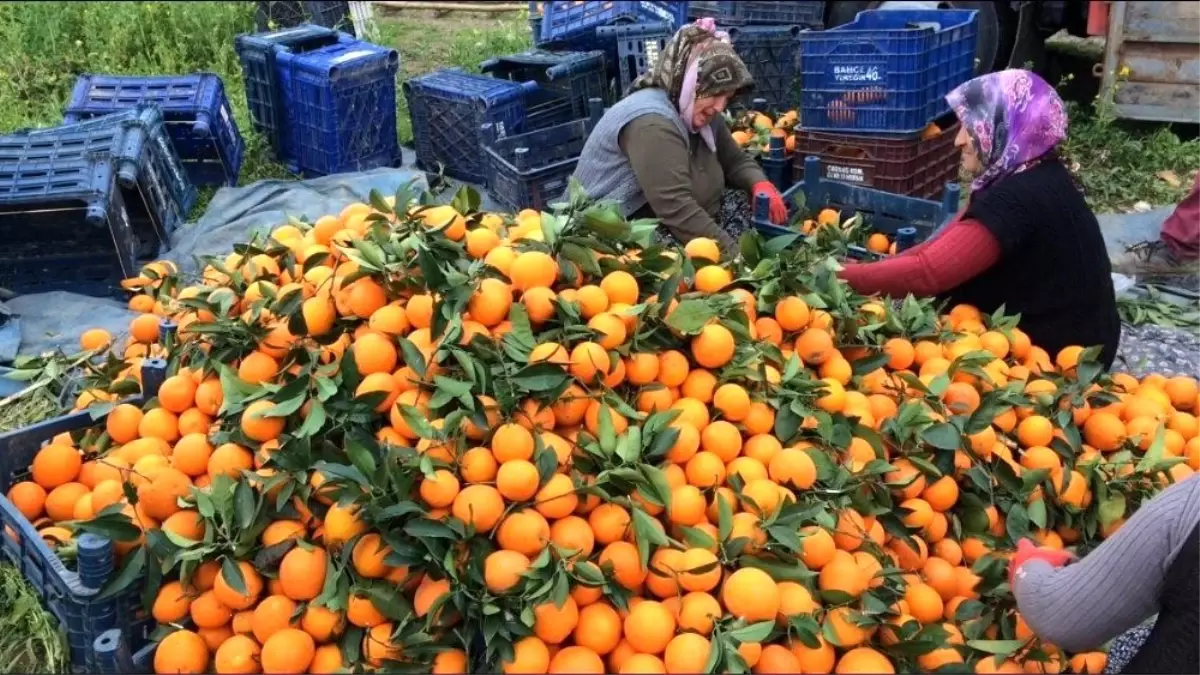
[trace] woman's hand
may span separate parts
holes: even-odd
[[[752,210],[757,200],[758,196],[763,195],[767,196],[769,200],[769,218],[771,222],[778,225],[782,225],[787,221],[788,215],[788,211],[781,195],[776,187],[770,181],[760,181],[753,186],[752,191],[752,202],[751,204]]]
[[[1021,565],[1030,560],[1036,559],[1045,561],[1054,567],[1062,567],[1075,557],[1067,551],[1041,548],[1036,546],[1028,539],[1021,539],[1018,543],[1017,551],[1013,555],[1009,563],[1009,578],[1010,588],[1015,588],[1015,583],[1018,578],[1018,571]]]

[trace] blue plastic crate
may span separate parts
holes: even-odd
[[[855,21],[822,32],[806,31],[800,35],[800,49],[802,105],[801,122],[806,129],[839,131],[848,130],[899,133],[918,132],[947,110],[944,95],[973,76],[977,33],[977,12],[973,10],[891,10],[860,12]]]
[[[721,0],[705,2],[688,2],[688,14],[690,18],[712,18],[722,25],[801,25],[811,28],[820,28],[824,26],[824,17],[826,2],[822,0],[783,0],[775,2],[750,0]]]
[[[615,54],[614,93],[613,100],[622,97],[636,78],[648,71],[657,61],[658,56],[674,32],[673,27],[665,22],[648,23],[602,27],[597,29],[597,36],[609,54]]]
[[[396,125],[396,76],[399,66],[399,55],[396,50],[356,40],[343,41],[311,51],[300,52],[276,50],[275,62],[290,137],[286,162],[290,171],[308,176],[318,176],[398,165],[401,158]]]
[[[488,164],[483,148],[481,127],[489,122],[495,126],[497,138],[524,132],[526,119],[525,100],[526,94],[539,90],[535,82],[519,83],[466,73],[457,69],[447,69],[410,79],[402,85],[410,112],[418,165],[423,170],[433,172],[441,170],[451,177],[475,183],[485,183],[488,175]]]
[[[793,183],[792,155],[787,153],[784,138],[772,136],[769,141],[767,153],[759,156],[757,159],[767,178],[779,191],[783,192],[790,188]]]
[[[604,106],[602,99],[593,97],[589,103],[589,117],[546,128],[500,138],[495,137],[493,124],[485,124],[481,131],[485,138],[486,150],[490,171],[487,182],[490,192],[503,204],[515,212],[523,209],[546,210],[550,204],[562,198],[590,132],[603,114]]]
[[[253,128],[267,137],[276,158],[282,160],[291,157],[288,111],[285,106],[285,97],[276,68],[276,54],[281,53],[299,53],[318,50],[324,47],[354,40],[351,36],[324,27],[306,24],[296,27],[268,33],[240,35],[235,38],[234,46],[242,67],[247,102]]]
[[[153,103],[160,107],[172,142],[193,184],[198,185],[236,185],[244,154],[244,143],[233,116],[221,78],[215,74],[198,73],[182,76],[118,76],[85,74],[78,77],[65,113],[64,122],[71,123],[130,109],[144,103]]]
[[[729,28],[730,39],[736,51],[755,80],[753,97],[764,99],[769,109],[783,111],[796,108],[799,100],[800,53],[799,48],[799,36],[803,30],[798,26],[747,26]]]
[[[595,30],[601,27],[619,24],[644,23],[668,23],[675,31],[687,22],[687,2],[677,2],[642,0],[616,0],[594,1],[555,0],[542,3],[541,43],[569,46],[573,49],[586,50],[601,48]]]
[[[135,650],[147,644],[154,622],[142,605],[138,583],[110,599],[97,600],[97,595],[117,567],[112,541],[90,534],[81,535],[76,541],[78,548],[77,570],[70,570],[43,541],[37,530],[5,496],[0,496],[0,520],[7,535],[0,538],[0,556],[19,569],[41,597],[43,603],[58,621],[67,638],[70,650],[72,672],[101,673],[103,660],[95,650],[96,639],[105,631],[120,628]],[[48,420],[21,430],[0,434],[0,493],[6,495],[14,483],[27,479],[29,466],[41,446],[58,434],[78,431],[104,423],[104,418],[93,419],[90,412],[81,411]],[[166,362],[159,359],[147,359],[142,366],[142,381],[147,395],[154,396],[166,375]],[[139,404],[145,399],[140,394],[126,401]]]
[[[816,157],[806,157],[804,179],[785,192],[783,196],[791,214],[795,213],[796,197],[802,195],[807,209],[832,208],[838,210],[843,221],[856,213],[862,214],[865,224],[873,230],[915,243],[925,240],[957,214],[960,189],[956,183],[947,183],[940,202],[897,195],[869,188],[822,178],[821,161]],[[771,223],[768,217],[769,200],[764,196],[756,198],[754,205],[754,226],[762,234],[769,237],[797,234],[795,230]],[[859,247],[852,247],[850,252],[853,257],[864,259],[880,257]]]
[[[44,183],[49,195],[67,187],[52,178],[57,171],[80,171],[91,163],[90,155],[97,154],[113,158],[118,183],[125,192],[125,206],[136,227],[148,221],[159,244],[166,245],[173,230],[184,223],[197,198],[197,191],[185,172],[167,134],[161,109],[150,104],[80,122],[42,129],[20,131],[0,138],[0,167],[17,182],[0,192],[0,201],[19,194],[37,194],[38,185]],[[139,235],[146,239],[149,234],[139,231]]]
[[[517,82],[535,81],[539,87],[537,91],[527,93],[525,101],[526,115],[525,129],[531,131],[583,118],[589,114],[589,101],[596,97],[607,103],[610,91],[605,68],[605,55],[603,51],[581,52],[553,52],[542,50],[530,51],[490,59],[480,65],[481,71],[494,77]]]

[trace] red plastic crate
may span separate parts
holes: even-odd
[[[823,178],[872,188],[899,195],[934,198],[940,195],[947,181],[954,181],[959,171],[960,153],[953,143],[960,125],[956,121],[953,126],[942,131],[937,137],[925,139],[919,134],[900,136],[879,136],[808,131],[797,129],[793,168],[794,182],[802,182],[804,178],[804,159],[812,155],[821,158]]]

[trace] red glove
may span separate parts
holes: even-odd
[[[779,225],[783,224],[787,221],[788,215],[788,210],[778,189],[769,181],[760,181],[753,186],[752,191],[754,200],[757,201],[758,196],[763,195],[767,196],[769,200],[769,218],[772,223]]]
[[[1009,578],[1010,588],[1015,589],[1016,574],[1021,565],[1030,560],[1042,560],[1057,568],[1063,566],[1074,558],[1072,554],[1063,550],[1056,550],[1037,547],[1028,539],[1021,539],[1018,543],[1017,551],[1012,556],[1009,563]]]

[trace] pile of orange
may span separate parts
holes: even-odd
[[[799,123],[799,113],[795,110],[789,110],[775,119],[764,113],[755,111],[749,111],[734,119],[731,128],[732,137],[738,146],[756,155],[766,155],[770,148],[770,138],[777,137],[783,139],[783,146],[786,154],[791,155],[796,149],[795,129]]]
[[[1015,326],[962,305],[943,315],[911,299],[902,315],[887,301],[859,296],[821,274],[758,273],[701,239],[678,251],[641,248],[623,222],[596,207],[571,217],[461,213],[448,206],[394,210],[391,200],[372,200],[310,223],[291,223],[204,267],[193,280],[162,264],[135,280],[132,305],[146,310],[130,327],[127,361],[165,352],[180,365],[145,408],[117,404],[99,430],[49,443],[7,497],[57,545],[65,545],[93,519],[129,518],[145,536],[118,544],[125,557],[144,540],[165,539],[176,552],[150,611],[169,631],[155,654],[156,673],[290,673],[404,667],[425,672],[586,673],[855,673],[928,672],[953,663],[976,672],[1101,672],[1104,653],[1070,654],[1033,634],[1006,588],[1006,559],[1021,532],[1047,547],[1093,548],[1157,490],[1200,469],[1200,391],[1193,379],[1099,374],[1082,347],[1048,355]],[[158,319],[178,324],[177,342],[158,345]],[[80,408],[114,399],[99,386],[80,397]],[[97,348],[112,339],[93,333],[84,339]]]

